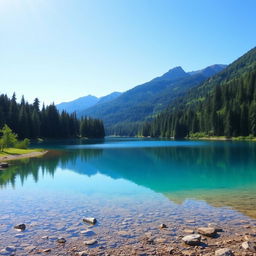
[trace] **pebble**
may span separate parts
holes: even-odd
[[[201,227],[197,229],[198,233],[209,237],[214,237],[216,234],[217,233],[215,228],[207,227]]]
[[[90,230],[82,230],[80,233],[87,236],[91,236],[96,234],[94,231]]]
[[[89,217],[91,218],[84,218],[83,221],[90,224],[95,225],[97,221],[96,218],[95,218]]]
[[[87,245],[92,245],[97,243],[97,240],[95,239],[90,240],[84,241],[84,244]]]
[[[77,256],[88,256],[87,252],[85,251],[81,251],[83,252],[79,252],[78,251]]]
[[[231,250],[232,249],[226,248],[222,248],[224,249],[219,249],[215,251],[215,256],[233,256],[234,255]]]
[[[24,231],[26,229],[26,225],[24,224],[17,224],[19,225],[15,225],[14,228],[15,229],[19,231]]]
[[[199,245],[201,240],[201,236],[198,234],[192,234],[190,235],[184,236],[182,239],[183,242],[188,245]]]
[[[161,224],[160,227],[162,229],[167,228],[167,225],[165,224]]]
[[[66,239],[62,237],[59,237],[57,240],[58,243],[66,243]]]
[[[247,241],[242,243],[242,248],[246,250],[248,250],[252,252],[256,252],[256,243],[254,242]]]

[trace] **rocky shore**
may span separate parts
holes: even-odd
[[[104,256],[136,255],[140,256],[159,255],[170,255],[193,256],[205,255],[209,256],[213,255],[218,256],[235,256],[239,255],[246,256],[256,256],[256,227],[254,222],[242,220],[235,222],[233,226],[228,227],[224,225],[213,223],[208,223],[208,226],[198,227],[193,219],[188,219],[184,225],[179,227],[173,223],[163,223],[157,226],[152,226],[151,231],[146,232],[135,240],[134,230],[129,230],[129,223],[132,219],[124,219],[123,228],[111,233],[102,228],[102,232],[105,236],[101,236],[99,227],[95,218],[85,218],[81,220],[82,226],[78,235],[82,238],[78,240],[74,240],[69,234],[77,230],[77,227],[67,229],[63,229],[63,237],[47,236],[47,235],[37,238],[37,246],[33,245],[35,241],[29,241],[32,243],[21,243],[19,247],[11,245],[0,250],[0,255],[34,255],[91,256],[101,255]],[[33,229],[33,224],[27,225],[23,223],[13,226],[13,229],[19,232],[13,236],[21,241],[26,235],[26,231]],[[120,240],[120,237],[124,244],[119,245],[115,244],[115,240]]]

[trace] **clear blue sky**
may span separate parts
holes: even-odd
[[[23,93],[30,102],[36,97],[47,103],[67,101],[89,94],[100,96],[116,91],[124,91],[160,75],[175,66],[182,66],[185,71],[197,70],[212,64],[228,64],[256,45],[256,15],[256,0],[105,0],[0,0],[0,93],[7,93],[10,97],[15,90],[19,99]]]

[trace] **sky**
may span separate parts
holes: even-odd
[[[47,104],[68,101],[87,95],[103,96],[115,91],[125,91],[139,84],[146,82],[176,66],[182,66],[185,71],[197,70],[213,64],[228,64],[252,48],[256,46],[256,20],[255,16],[256,0],[102,0],[0,0],[0,93],[5,93],[10,97],[15,91],[18,99],[23,95],[30,103],[36,97]]]

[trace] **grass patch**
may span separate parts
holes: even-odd
[[[19,155],[26,154],[34,152],[41,152],[45,150],[41,149],[23,149],[11,148],[8,148],[4,149],[4,151],[0,151],[0,156],[15,155]]]

